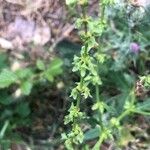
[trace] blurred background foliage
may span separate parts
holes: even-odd
[[[69,106],[69,95],[74,82],[78,81],[79,77],[78,74],[72,73],[72,62],[74,54],[78,55],[82,44],[80,40],[76,29],[73,30],[69,38],[63,38],[59,41],[58,39],[54,52],[49,52],[47,46],[43,46],[45,53],[50,53],[48,58],[37,57],[34,60],[28,52],[23,53],[24,59],[18,60],[9,51],[0,53],[0,139],[1,147],[5,150],[19,146],[27,146],[33,149],[45,150],[54,149],[64,149],[61,139],[61,133],[68,130],[63,125],[63,119]],[[109,104],[111,113],[106,115],[106,121],[109,117],[120,113],[126,100],[135,96],[141,111],[143,110],[150,111],[150,79],[145,80],[147,85],[138,91],[137,84],[141,77],[145,79],[150,73],[150,16],[150,10],[148,7],[144,8],[134,6],[130,3],[125,3],[121,2],[112,8],[106,10],[109,24],[102,38],[98,39],[103,53],[106,57],[106,61],[99,66],[99,73],[102,78],[103,85],[101,87],[101,97]],[[134,115],[125,119],[121,133],[123,135],[115,135],[116,141],[117,141],[116,145],[122,149],[126,147],[139,150],[146,149],[150,149],[149,140],[150,142],[150,118],[138,115]],[[99,129],[95,127],[97,115],[92,113],[89,106],[93,107],[91,99],[88,99],[86,103],[82,105],[82,109],[92,118],[88,119],[83,122],[83,126],[85,133],[85,143],[90,145],[98,135],[97,134]],[[133,51],[131,46],[135,42],[139,47],[137,52]],[[69,17],[73,18],[75,14],[71,9],[72,12]],[[104,147],[112,144],[108,141]],[[135,94],[130,95],[131,92]]]

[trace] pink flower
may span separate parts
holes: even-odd
[[[140,51],[140,47],[139,44],[138,44],[134,42],[130,44],[130,50],[131,52],[136,54]]]

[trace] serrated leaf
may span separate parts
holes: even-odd
[[[29,95],[31,91],[32,87],[33,86],[31,82],[27,81],[26,81],[22,83],[21,86],[21,90],[24,95]]]
[[[63,64],[63,61],[61,59],[57,58],[56,58],[49,64],[48,68],[49,72],[50,72],[54,74],[58,74],[62,73],[62,69],[61,68]]]
[[[4,69],[0,74],[0,88],[5,88],[9,86],[13,83],[16,82],[17,78],[17,77],[14,72],[11,71],[7,69]]]
[[[61,59],[57,58],[55,58],[49,65],[47,69],[44,73],[46,78],[50,81],[53,81],[54,77],[62,73],[62,71],[63,71],[61,67],[62,67],[63,63]]]
[[[16,71],[16,76],[17,74],[18,78],[24,79],[25,78],[31,77],[33,74],[32,70],[29,68],[23,68],[25,69],[20,69]]]
[[[45,65],[43,61],[39,59],[38,59],[36,63],[37,68],[40,70],[45,70]]]

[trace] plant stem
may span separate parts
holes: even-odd
[[[137,111],[136,110],[132,112],[139,114],[146,115],[150,116],[150,112]]]
[[[77,95],[77,99],[76,106],[79,110],[80,109],[81,95],[80,93],[78,97]],[[86,20],[86,16],[85,5],[84,7],[83,5],[82,10],[83,19]],[[86,36],[87,34],[87,23],[88,22],[84,21],[84,30]],[[81,75],[80,77],[80,85],[82,89],[84,79]],[[87,50],[88,46],[85,42],[85,50],[84,54],[86,55],[87,54]],[[74,128],[77,123],[77,121],[75,118],[73,121],[73,126],[72,124],[73,128]]]
[[[96,100],[98,104],[100,101],[99,89],[99,85],[97,84],[95,85],[96,91]],[[99,123],[101,127],[101,129],[103,129],[102,116],[101,110],[99,109],[98,108],[99,121]]]
[[[76,107],[78,107],[79,109],[80,105],[80,100],[81,96],[80,95],[77,99]]]
[[[104,130],[102,119],[102,114],[100,109],[98,109],[99,118],[99,122],[101,129],[101,131],[99,139],[95,145],[92,150],[99,150],[99,148],[100,148],[102,143],[103,143],[105,136],[103,129]],[[99,85],[97,84],[95,85],[96,93],[96,100],[98,104],[100,101],[99,89]],[[100,9],[100,15],[102,21],[104,18],[105,7],[101,5],[101,4],[100,2],[100,6],[102,6]],[[97,75],[99,71],[98,65],[99,67],[99,63],[97,61]]]
[[[6,120],[0,132],[0,138],[1,140],[4,136],[6,130],[9,124],[9,122],[10,121]]]
[[[100,100],[99,89],[99,85],[97,83],[95,87],[96,87],[96,99],[98,103]]]
[[[99,150],[101,146],[101,145],[103,142],[105,138],[105,135],[103,131],[102,133],[99,138],[99,139],[95,145],[92,150]]]
[[[101,18],[103,21],[104,18],[104,16],[105,12],[104,14],[105,10],[105,7],[102,7],[101,14]]]
[[[86,18],[87,20],[86,13],[86,9],[85,11],[86,7],[84,6],[82,6],[82,16],[84,20],[84,31],[86,36],[88,31],[87,23]]]
[[[129,110],[127,110],[123,112],[118,118],[118,120],[119,122],[132,111]]]

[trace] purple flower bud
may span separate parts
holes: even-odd
[[[135,44],[134,42],[130,44],[130,51],[136,54],[140,51],[140,45],[136,43]]]

